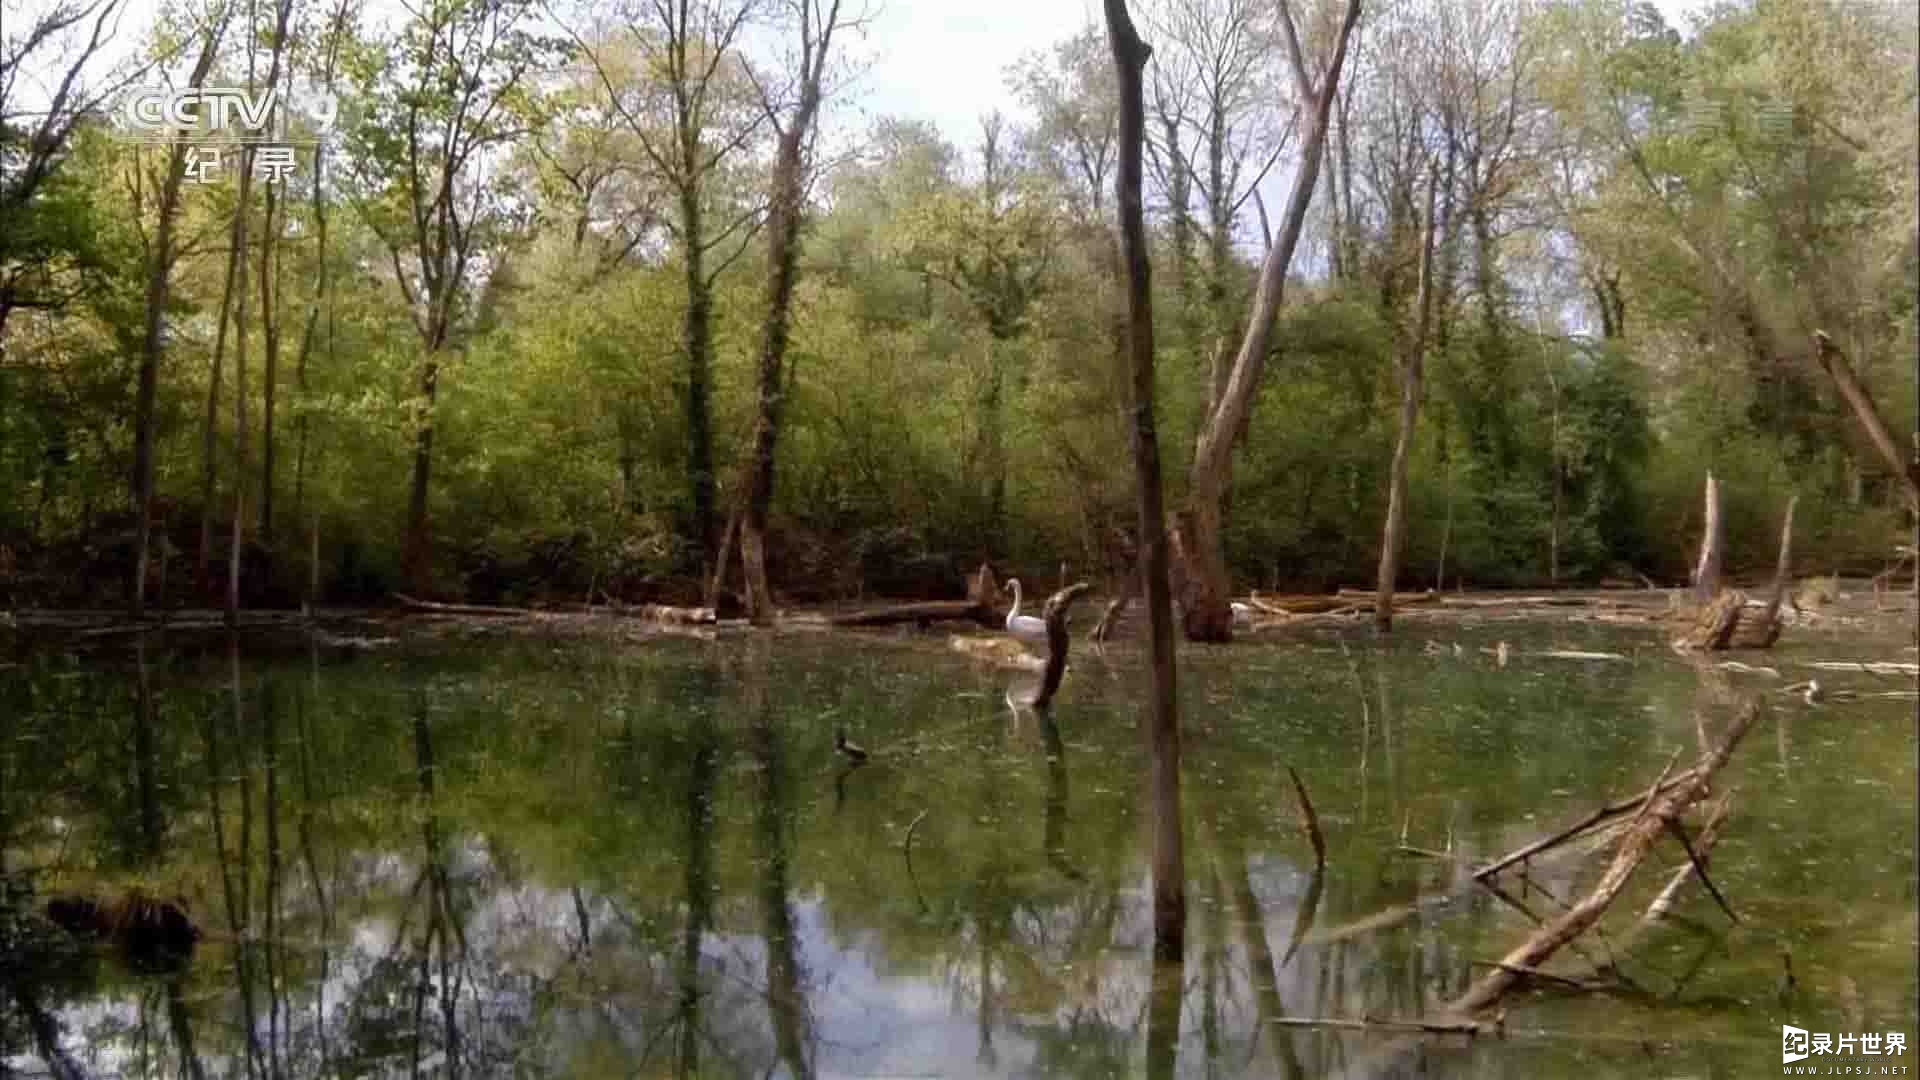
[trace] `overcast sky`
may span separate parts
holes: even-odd
[[[863,76],[849,89],[836,118],[839,123],[860,130],[865,118],[891,114],[933,121],[951,142],[970,148],[977,139],[979,116],[996,108],[1015,116],[1020,112],[1006,88],[1006,68],[1026,54],[1050,46],[1100,18],[1100,0],[871,0],[878,8],[863,41],[852,42],[856,53],[866,61]],[[110,54],[115,59],[124,58],[146,38],[157,5],[150,0],[130,0]],[[22,25],[55,0],[0,0],[9,11],[5,23]],[[1687,15],[1703,6],[1704,0],[1655,0],[1672,25],[1683,26]],[[370,0],[374,9],[393,7],[392,0]]]
[[[978,116],[997,107],[1011,115],[1020,112],[1006,88],[1005,69],[1023,55],[1050,46],[1101,17],[1099,0],[971,0],[962,4],[943,0],[887,0],[864,45],[873,62],[850,95],[853,107],[873,115],[905,115],[935,122],[950,141],[971,149],[978,136]],[[1704,0],[1655,0],[1670,24],[1685,29],[1688,15],[1704,6]]]

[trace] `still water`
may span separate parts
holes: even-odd
[[[1184,968],[1153,978],[1137,707],[1144,679],[1137,651],[1079,652],[1050,718],[1007,704],[1013,676],[955,655],[941,640],[820,634],[612,645],[518,639],[339,648],[140,650],[19,655],[0,684],[0,1075],[171,1076],[965,1077],[976,1076],[1754,1076],[1778,1065],[1781,1027],[1917,1035],[1914,702],[1872,697],[1814,706],[1775,691],[1820,657],[1912,659],[1900,641],[1791,640],[1761,659],[1783,675],[1704,677],[1645,632],[1507,626],[1455,632],[1430,651],[1418,625],[1389,646],[1330,634],[1183,654],[1188,938]],[[1740,923],[1689,882],[1669,922],[1634,925],[1684,854],[1663,845],[1602,926],[1549,969],[1579,979],[1610,958],[1632,987],[1602,994],[1547,984],[1508,999],[1506,1038],[1472,1041],[1281,1027],[1274,1017],[1419,1018],[1454,996],[1532,928],[1525,913],[1472,883],[1467,869],[1646,787],[1678,751],[1687,762],[1749,692],[1771,702],[1715,789],[1737,792],[1711,868]],[[184,965],[83,945],[42,917],[49,898],[178,897],[203,933]],[[1606,854],[1575,847],[1507,886],[1537,916],[1591,884]],[[1317,881],[1287,767],[1311,790],[1329,850]],[[1912,680],[1822,674],[1828,690],[1899,691]],[[1545,648],[1617,650],[1631,662],[1582,662],[1538,657]],[[851,768],[833,746],[838,728],[872,756]],[[1489,654],[1497,638],[1514,647],[1504,669]]]

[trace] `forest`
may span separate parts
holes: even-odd
[[[484,603],[699,602],[743,553],[747,607],[956,596],[982,561],[1040,580],[1122,581],[1140,556],[1129,455],[1126,279],[1119,236],[1120,93],[1099,22],[1004,71],[1014,109],[985,113],[967,135],[858,108],[873,11],[813,0],[635,2],[186,0],[147,18],[131,0],[8,1],[0,49],[0,603],[62,606],[247,607],[382,603],[396,594]],[[1146,45],[1144,207],[1154,313],[1153,385],[1184,606],[1223,609],[1225,591],[1677,583],[1700,538],[1702,476],[1717,478],[1733,576],[1764,574],[1782,506],[1798,494],[1794,557],[1804,573],[1875,574],[1911,539],[1904,433],[1914,430],[1917,290],[1915,4],[1797,0],[1716,3],[1675,27],[1652,4],[1609,0],[1417,0],[1296,7],[1299,27],[1259,0],[1155,0],[1135,12]],[[154,86],[277,91],[276,142],[293,148],[292,168],[263,169],[274,149],[216,129],[154,137],[123,102]],[[1831,353],[1896,434],[1873,436],[1826,365]]]

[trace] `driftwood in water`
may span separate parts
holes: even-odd
[[[923,623],[952,620],[971,621],[984,626],[993,626],[993,611],[985,602],[975,600],[917,602],[870,608],[831,616],[828,621],[831,625],[843,627],[863,627]]]
[[[1032,703],[1036,712],[1048,709],[1063,676],[1070,646],[1070,636],[1067,626],[1068,611],[1074,601],[1090,588],[1083,581],[1054,592],[1042,610],[1047,632],[1048,654],[1039,689]]]
[[[406,608],[445,614],[484,616],[522,616],[535,613],[533,609],[520,607],[436,602],[418,599],[402,593],[395,593],[394,597]]]
[[[1910,676],[1920,675],[1920,664],[1910,662],[1888,661],[1805,661],[1803,666],[1821,670],[1843,672],[1855,672],[1879,675]]]
[[[1733,632],[1730,643],[1733,648],[1770,648],[1779,637],[1782,625],[1780,610],[1790,585],[1791,541],[1793,520],[1797,499],[1795,495],[1789,501],[1784,517],[1780,538],[1775,573],[1765,605],[1757,615],[1745,608]]]
[[[635,607],[620,606],[616,610],[621,614],[662,623],[686,625],[709,625],[717,622],[717,611],[711,607],[683,607],[655,604],[648,604]]]
[[[1657,783],[1648,793],[1641,808],[1619,839],[1612,861],[1596,886],[1501,959],[1499,965],[1483,976],[1444,1010],[1448,1017],[1467,1018],[1497,1003],[1522,978],[1515,971],[1538,969],[1560,949],[1593,927],[1620,893],[1659,837],[1677,830],[1681,813],[1707,793],[1711,780],[1726,763],[1760,713],[1760,704],[1751,701],[1738,712],[1719,741],[1707,749],[1682,782],[1664,789]]]
[[[1315,855],[1315,872],[1317,876],[1324,868],[1326,848],[1318,817],[1302,780],[1290,765],[1287,770],[1296,795],[1302,828],[1306,833]]]
[[[425,601],[397,592],[395,596],[407,609],[444,615],[509,618],[539,618],[573,614],[580,609],[549,609]],[[681,625],[710,625],[717,622],[717,614],[712,607],[683,607],[660,604],[626,605],[615,602],[609,607],[615,614],[659,623]]]
[[[1484,880],[1515,864],[1532,858],[1590,831],[1596,827],[1643,806],[1647,798],[1644,794],[1628,800],[1617,801],[1601,806],[1585,817],[1553,835],[1526,845],[1474,872],[1475,878]],[[1655,794],[1663,794],[1682,784],[1691,782],[1695,777],[1695,769],[1690,768],[1677,774],[1663,778],[1655,790]]]
[[[1792,525],[1797,496],[1788,503],[1781,530],[1775,575],[1765,603],[1749,606],[1748,597],[1738,590],[1711,593],[1705,605],[1689,613],[1671,645],[1680,651],[1715,651],[1733,648],[1769,648],[1777,641],[1782,627],[1781,609],[1790,581]],[[1700,594],[1699,582],[1718,579],[1718,552],[1710,560],[1703,544],[1701,570],[1696,570],[1696,595]],[[1717,528],[1717,499],[1709,473],[1709,540]],[[1711,577],[1704,572],[1711,562]]]

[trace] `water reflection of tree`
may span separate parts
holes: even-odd
[[[788,809],[785,754],[781,730],[767,695],[765,641],[751,642],[747,676],[747,696],[751,719],[751,736],[759,787],[754,814],[755,853],[760,866],[759,893],[766,958],[766,1003],[778,1055],[795,1080],[809,1080],[813,1075],[814,1026],[808,1000],[808,978],[802,961],[789,902]]]

